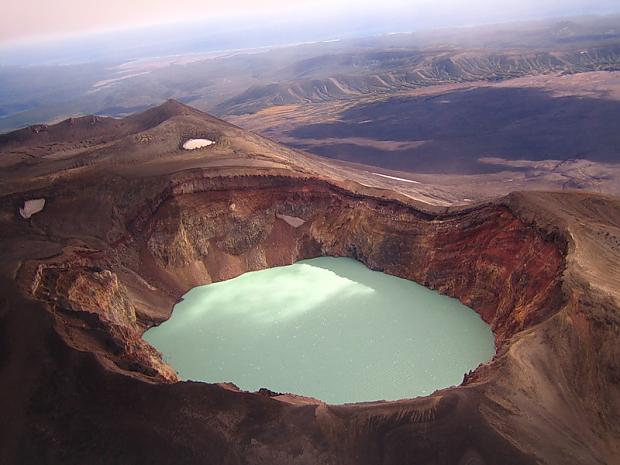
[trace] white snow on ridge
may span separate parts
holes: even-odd
[[[184,143],[182,147],[186,150],[193,150],[209,146],[215,143],[214,142],[214,141],[207,139],[190,139]]]
[[[38,199],[28,200],[24,202],[24,208],[19,208],[19,212],[21,216],[25,219],[29,219],[33,215],[42,211],[44,207],[45,203],[45,198]]]
[[[421,184],[420,182],[413,180],[402,178],[391,176],[386,175],[378,173],[374,173],[374,171],[372,174],[386,178],[400,181],[412,183],[417,184]]]
[[[277,218],[281,219],[291,226],[295,228],[297,228],[305,224],[305,220],[304,220],[300,218],[282,214],[276,214]]]

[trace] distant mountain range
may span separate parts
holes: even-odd
[[[211,51],[181,55],[125,60],[93,53],[93,62],[40,66],[0,66],[0,132],[36,123],[56,121],[66,117],[90,114],[121,116],[147,108],[168,98],[174,98],[220,116],[250,113],[275,105],[354,99],[361,95],[384,94],[439,84],[484,80],[495,81],[528,75],[620,69],[620,15],[515,23],[467,28],[446,29],[427,32],[394,34],[284,46],[219,52]]]

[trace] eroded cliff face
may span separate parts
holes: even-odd
[[[506,205],[496,203],[454,212],[429,213],[395,200],[359,194],[318,179],[286,176],[194,177],[176,181],[140,204],[123,218],[126,228],[106,249],[71,248],[63,259],[34,266],[32,294],[53,304],[59,329],[70,344],[82,350],[94,350],[123,370],[162,380],[176,381],[174,373],[140,337],[143,330],[169,317],[171,300],[150,314],[135,308],[136,287],[146,287],[145,291],[177,298],[193,286],[229,279],[245,272],[289,264],[301,259],[322,256],[347,256],[361,261],[371,268],[414,281],[457,298],[475,310],[492,326],[499,350],[514,333],[545,319],[559,309],[562,299],[560,286],[566,242],[559,234],[546,233],[517,218]]]
[[[191,276],[195,283],[207,283],[231,278],[243,272],[292,263],[298,260],[322,255],[351,257],[362,261],[370,268],[415,281],[457,298],[477,311],[493,328],[499,345],[516,332],[545,318],[558,309],[561,302],[560,280],[566,243],[559,235],[547,234],[518,219],[505,205],[492,204],[456,213],[434,214],[418,210],[401,202],[359,195],[319,180],[273,176],[223,179],[198,178],[184,181],[173,188],[149,219],[134,227],[134,237],[153,265],[174,280],[181,276]],[[296,224],[289,224],[285,218],[297,218]]]
[[[96,353],[104,363],[113,369],[120,369],[128,373],[166,381],[176,381],[177,377],[173,369],[162,361],[159,353],[141,338],[142,329],[137,320],[136,309],[127,291],[125,284],[120,282],[117,274],[109,270],[90,264],[90,260],[73,258],[66,262],[38,266],[33,290],[36,297],[50,303],[58,332],[69,345],[79,350]]]
[[[97,205],[87,185],[74,188],[93,208],[87,215],[112,218],[93,227],[91,222],[80,222],[89,229],[45,260],[25,261],[16,273],[25,290],[49,308],[56,333],[71,350],[95,355],[96,363],[82,361],[78,366],[88,366],[88,374],[77,377],[89,394],[85,397],[70,397],[73,370],[57,382],[68,387],[55,391],[53,403],[77,410],[95,423],[102,413],[90,407],[90,401],[123,397],[126,412],[114,416],[116,423],[143,416],[150,427],[160,428],[162,442],[181,424],[186,436],[182,443],[199,460],[205,450],[217,451],[219,463],[381,463],[385,464],[420,463],[461,464],[554,462],[554,458],[565,457],[561,444],[577,434],[589,447],[573,463],[613,457],[613,417],[618,399],[607,388],[617,381],[618,365],[610,359],[604,372],[595,354],[589,350],[576,358],[569,354],[579,344],[608,351],[596,337],[600,326],[614,328],[612,310],[606,323],[583,311],[585,298],[579,279],[564,269],[574,244],[568,230],[549,225],[518,209],[523,202],[510,198],[464,209],[430,211],[377,191],[362,192],[337,183],[303,175],[216,176],[199,171],[166,181],[155,177],[118,194],[117,208],[110,214],[107,204]],[[141,337],[143,330],[168,318],[175,300],[193,286],[228,279],[240,274],[322,255],[353,257],[378,270],[413,280],[464,301],[492,325],[499,351],[494,360],[465,377],[464,386],[446,389],[426,398],[374,404],[328,406],[286,396],[282,398],[239,392],[233,388],[196,383],[177,383],[175,373]],[[37,226],[56,238],[65,221],[61,198],[40,215]],[[576,396],[596,391],[612,408],[606,412],[598,400],[575,403]],[[34,410],[37,419],[52,429],[48,415]],[[208,446],[198,440],[209,423]],[[556,424],[571,424],[570,431],[558,431]],[[179,449],[170,447],[160,457],[169,457]],[[67,443],[76,431],[59,434]],[[576,383],[576,372],[588,379]],[[67,191],[62,198],[71,199],[75,193]],[[567,294],[567,279],[571,280],[571,292]]]

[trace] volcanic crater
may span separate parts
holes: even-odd
[[[620,343],[620,201],[614,197],[576,192],[522,192],[475,205],[447,207],[430,205],[365,180],[351,169],[279,145],[170,100],[161,106],[121,120],[98,118],[11,133],[0,138],[2,166],[0,216],[2,244],[0,320],[0,406],[7,420],[2,425],[0,461],[8,463],[96,463],[339,464],[445,464],[612,463],[620,457]],[[491,362],[466,375],[461,386],[440,390],[429,396],[392,402],[334,405],[288,393],[244,392],[232,385],[182,381],[141,336],[145,330],[169,318],[174,304],[191,287],[232,278],[243,273],[321,256],[352,257],[375,270],[412,280],[462,301],[492,326],[498,351]],[[178,148],[188,133],[214,134],[207,154]],[[26,220],[18,210],[29,198],[45,198],[45,209]],[[303,219],[294,227],[286,218]]]

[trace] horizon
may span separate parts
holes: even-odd
[[[391,0],[379,6],[367,0],[355,3],[351,0],[307,0],[290,6],[281,0],[268,0],[257,7],[247,0],[235,0],[224,8],[213,2],[199,2],[195,0],[181,0],[172,7],[162,0],[149,2],[149,13],[144,13],[141,1],[121,6],[120,0],[109,0],[104,11],[80,8],[75,0],[61,0],[52,5],[43,0],[26,0],[19,5],[9,5],[0,21],[0,50],[10,58],[11,52],[29,53],[29,49],[39,47],[60,48],[76,46],[70,42],[84,41],[96,51],[113,42],[131,48],[156,40],[161,40],[158,35],[167,34],[171,40],[188,42],[199,40],[209,44],[203,50],[208,51],[252,48],[291,43],[408,32],[419,32],[437,29],[478,26],[504,23],[620,13],[620,4],[611,0],[598,0],[591,2],[584,0],[511,0],[499,6],[490,0],[444,0],[440,2]],[[222,35],[225,42],[239,42],[243,45],[237,48],[234,43],[218,47],[217,43]],[[241,37],[247,32],[255,35],[250,41]],[[194,10],[208,10],[208,15],[198,13]],[[0,66],[6,58],[0,55]]]

